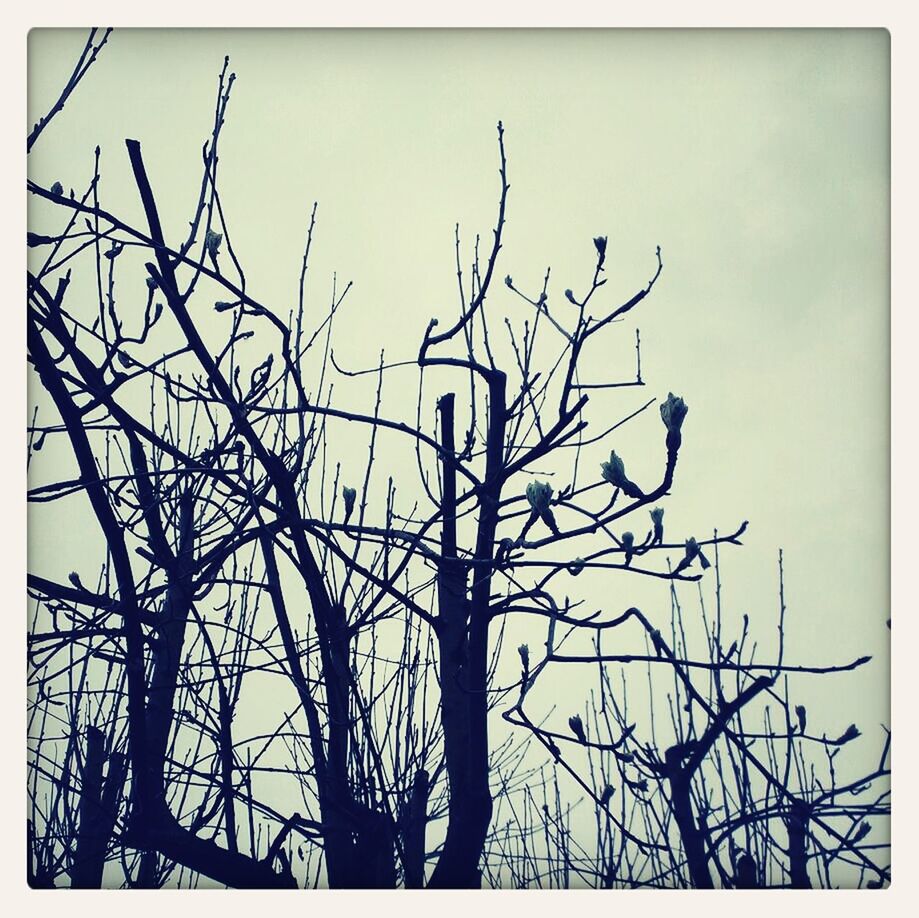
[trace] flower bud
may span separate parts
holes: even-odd
[[[604,479],[615,486],[620,487],[628,481],[625,471],[623,460],[619,457],[615,451],[612,451],[608,462],[601,463],[601,474]]]
[[[597,266],[598,270],[602,270],[605,262],[607,245],[607,236],[594,237],[593,241],[598,254],[598,262]]]
[[[573,305],[578,305],[576,301],[572,290],[569,288],[564,291],[565,296]]]
[[[528,645],[524,643],[518,646],[518,651],[524,671],[528,671],[529,667],[529,650]]]
[[[672,392],[670,392],[665,402],[661,403],[660,407],[660,411],[662,419],[669,432],[679,432],[682,424],[689,409],[682,398],[674,396]]]
[[[861,735],[855,724],[850,724],[844,733],[835,740],[831,741],[833,745],[843,745],[855,739]]]
[[[553,490],[552,486],[545,482],[533,481],[528,484],[526,490],[526,496],[531,508],[539,513],[541,513],[548,509]]]
[[[526,493],[527,499],[533,511],[537,513],[553,534],[558,535],[559,531],[550,503],[553,490],[550,484],[534,481],[527,486]]]
[[[663,526],[664,508],[656,507],[650,511],[653,528],[653,537],[655,542],[660,542],[663,538]]]
[[[349,519],[353,511],[356,498],[356,489],[346,486],[342,487],[342,493],[345,509],[345,522]]]
[[[508,274],[505,278],[505,283],[508,288],[512,288],[513,286],[513,281],[512,276]]]
[[[643,494],[639,487],[629,480],[626,474],[623,460],[613,450],[608,461],[601,463],[601,474],[602,478],[620,489],[628,496],[634,498],[640,498]]]
[[[576,557],[567,567],[568,572],[573,576],[579,575],[584,568],[586,563],[584,559],[580,557]]]
[[[630,565],[634,552],[634,535],[631,531],[622,532],[621,541],[625,556],[625,564]]]
[[[588,742],[585,734],[582,720],[579,715],[576,714],[569,717],[568,722],[570,728],[580,742],[584,743]]]
[[[222,234],[207,229],[205,240],[205,247],[212,258],[216,258],[222,239]]]
[[[59,181],[55,181],[52,185],[50,189],[51,193],[58,196],[63,195],[63,189],[62,185]]]
[[[685,541],[685,553],[684,557],[677,570],[682,570],[689,566],[697,557],[703,570],[707,569],[711,566],[694,537],[691,537]]]

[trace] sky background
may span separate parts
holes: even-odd
[[[93,147],[102,146],[103,203],[129,221],[142,222],[123,139],[140,139],[168,238],[184,237],[200,176],[200,149],[210,129],[217,76],[226,53],[237,76],[220,150],[221,193],[251,292],[282,315],[295,300],[303,243],[313,201],[319,202],[309,302],[317,317],[326,309],[334,275],[354,282],[334,349],[340,364],[355,368],[374,365],[383,346],[390,361],[413,358],[429,318],[456,315],[453,227],[459,222],[467,256],[475,233],[490,237],[498,194],[496,122],[504,121],[510,185],[507,228],[498,273],[535,292],[550,265],[554,312],[564,314],[563,288],[583,289],[594,264],[593,235],[609,235],[605,304],[623,302],[648,282],[660,244],[665,269],[651,296],[618,332],[615,346],[588,356],[598,378],[633,375],[634,326],[641,328],[644,389],[622,390],[609,400],[610,422],[671,389],[690,407],[667,525],[683,537],[750,524],[744,547],[722,554],[725,596],[735,616],[748,612],[766,648],[775,635],[778,549],[784,549],[788,624],[787,662],[830,664],[872,653],[875,664],[855,675],[815,680],[810,689],[828,734],[854,721],[869,735],[889,719],[888,632],[889,37],[875,31],[326,31],[122,31],[115,32],[90,74],[30,156],[30,178],[80,188],[91,176]],[[84,41],[84,32],[33,31],[30,36],[29,124],[55,99]],[[663,438],[654,408],[622,432],[615,444],[637,480],[653,480],[661,456],[642,447]],[[74,535],[37,513],[29,528],[32,568],[73,570]],[[406,376],[406,392],[388,391],[390,415],[413,417],[415,376]],[[496,317],[520,305],[502,286],[490,301]],[[666,592],[641,587],[643,600],[667,612]],[[632,582],[622,582],[622,605],[633,604]],[[55,470],[34,466],[42,481]]]

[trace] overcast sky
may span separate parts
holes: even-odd
[[[320,202],[310,287],[317,316],[327,305],[333,274],[355,283],[345,312],[351,333],[338,336],[336,358],[351,367],[371,366],[384,346],[389,360],[413,358],[429,318],[455,316],[454,225],[459,222],[465,243],[491,235],[498,193],[496,122],[505,123],[510,191],[505,245],[498,270],[533,291],[551,265],[556,308],[565,287],[584,288],[594,262],[593,235],[609,235],[606,302],[623,301],[648,282],[660,244],[665,269],[651,297],[618,332],[621,347],[589,357],[598,375],[629,377],[635,326],[641,328],[644,389],[618,393],[609,410],[624,414],[652,396],[683,395],[690,408],[669,519],[682,536],[751,523],[745,546],[723,555],[726,596],[733,610],[750,613],[767,644],[775,635],[778,548],[785,550],[790,662],[833,663],[875,653],[871,670],[819,688],[830,732],[855,720],[867,733],[888,719],[888,293],[889,98],[886,31],[378,31],[135,31],[115,32],[90,75],[30,155],[30,176],[43,184],[86,185],[96,143],[102,147],[104,201],[127,219],[141,222],[123,139],[140,139],[168,238],[184,237],[200,174],[200,146],[209,133],[216,80],[225,53],[237,75],[219,159],[222,193],[252,294],[284,313],[295,297],[304,237],[313,200]],[[30,124],[56,96],[84,41],[84,32],[30,33]],[[621,435],[628,465],[653,476],[660,456],[643,459],[637,449],[662,431],[654,409]],[[52,559],[56,539],[33,522],[32,558]],[[495,311],[517,305],[503,286],[493,297]],[[409,385],[405,416],[414,414],[414,389]],[[403,409],[394,393],[391,415]]]

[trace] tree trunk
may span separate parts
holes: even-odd
[[[693,888],[713,889],[714,885],[707,863],[703,835],[696,823],[691,803],[690,788],[690,778],[679,762],[684,747],[676,746],[668,749],[665,755],[665,765],[671,793],[671,804],[680,835],[687,861],[691,881]]]
[[[471,601],[466,600],[466,570],[457,557],[454,397],[451,393],[440,398],[443,457],[442,558],[438,574],[441,705],[445,756],[450,789],[448,824],[444,847],[429,883],[432,888],[478,888],[482,885],[479,864],[493,811],[489,782],[487,711],[488,634],[495,534],[502,481],[504,435],[506,419],[504,374],[494,372],[489,381],[489,419],[486,446],[486,472],[480,499]]]
[[[405,887],[411,889],[424,888],[425,840],[429,791],[429,775],[425,770],[419,770],[415,776],[410,797],[404,810],[401,829],[404,860]]]
[[[363,886],[368,882],[367,868],[356,863],[356,836],[365,829],[348,786],[347,755],[349,736],[347,627],[328,596],[322,574],[311,552],[302,527],[298,500],[291,476],[277,457],[272,455],[251,425],[192,321],[178,287],[173,264],[168,256],[153,193],[143,162],[140,145],[136,140],[127,140],[126,145],[156,251],[157,266],[147,265],[152,274],[158,268],[162,289],[169,307],[190,347],[232,416],[235,423],[269,478],[281,505],[280,521],[288,523],[296,555],[313,609],[328,705],[328,755],[324,774],[317,776],[322,817],[326,830],[324,834],[327,871],[330,886]],[[191,856],[197,855],[199,839],[183,837],[179,842],[188,843]],[[289,881],[286,871],[273,885],[286,885]],[[385,857],[387,839],[383,837],[381,851]],[[379,871],[371,871],[374,877],[381,875]]]
[[[811,888],[811,883],[807,871],[807,827],[809,819],[808,808],[803,802],[795,800],[792,805],[791,812],[786,821],[789,844],[790,875],[792,888],[801,889]]]
[[[179,518],[180,535],[177,556],[167,572],[167,593],[158,620],[157,638],[154,643],[153,664],[148,695],[147,715],[148,759],[147,766],[148,786],[157,812],[167,811],[165,783],[165,761],[175,716],[175,700],[188,618],[191,607],[191,571],[193,567],[194,539],[194,506],[191,490],[186,490],[180,499]]]
[[[118,804],[124,783],[126,768],[126,758],[118,752],[109,757],[108,773],[103,781],[103,769],[105,761],[105,735],[97,728],[91,725],[87,730],[86,755],[80,795],[79,814],[79,827],[73,865],[70,871],[72,888],[101,889],[106,856],[116,820]]]

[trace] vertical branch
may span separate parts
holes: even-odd
[[[795,799],[791,805],[790,811],[786,819],[789,847],[789,859],[791,886],[796,889],[807,889],[812,887],[807,870],[807,845],[809,814],[807,805],[803,801]]]
[[[70,872],[72,888],[100,888],[108,839],[102,832],[102,792],[105,736],[97,727],[89,726],[86,733],[86,748],[81,781],[79,809],[79,823],[76,848]]]

